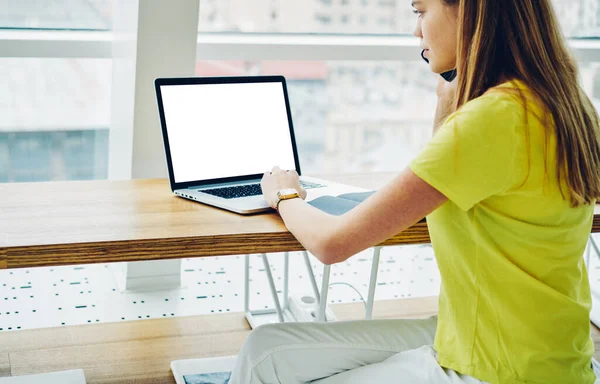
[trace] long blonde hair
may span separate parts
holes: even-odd
[[[442,0],[447,6],[458,6],[459,25],[457,55],[457,88],[456,109],[507,79],[520,80],[532,90],[552,117],[557,146],[557,179],[566,183],[569,200],[574,207],[593,203],[600,198],[600,125],[598,113],[578,82],[578,70],[576,62],[570,55],[550,0]]]

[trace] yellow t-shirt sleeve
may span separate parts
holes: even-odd
[[[514,185],[517,175],[515,160],[516,150],[519,140],[517,134],[522,108],[516,100],[507,97],[483,96],[466,104],[446,121],[419,155],[408,166],[415,174],[447,197],[463,210],[468,211],[477,203],[491,196],[502,192]]]

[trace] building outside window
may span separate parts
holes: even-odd
[[[362,172],[367,171],[400,171],[429,139],[436,101],[434,92],[436,79],[427,66],[418,56],[414,60],[398,62],[372,61],[318,61],[210,62],[198,61],[196,74],[200,76],[282,74],[288,79],[292,111],[303,171],[310,173]],[[369,2],[362,0],[313,0],[298,2],[279,0],[258,0],[250,3],[243,0],[206,0],[200,4],[200,33],[291,34],[339,34],[362,35],[366,34],[411,35],[417,21],[408,0],[381,0]],[[553,0],[566,36],[582,38],[594,38],[600,35],[600,0]],[[600,100],[599,64],[585,62],[581,67],[582,81],[593,100]],[[268,20],[264,17],[276,9],[279,18]]]
[[[426,142],[430,134],[435,101],[434,90],[436,79],[417,55],[413,60],[399,61],[359,60],[198,60],[195,73],[200,76],[284,74],[289,82],[290,96],[302,165],[305,173],[326,173],[401,170]],[[100,179],[106,178],[109,148],[112,63],[111,58],[62,58],[0,57],[0,69],[5,76],[0,91],[0,182]],[[200,35],[257,34],[281,35],[306,34],[312,36],[343,35],[411,35],[416,21],[408,0],[307,0],[299,1],[277,0],[200,0],[199,31]],[[112,9],[114,0],[0,0],[0,30],[73,31],[110,31],[112,27]],[[600,0],[554,0],[565,34],[572,38],[594,39],[600,35]],[[581,64],[582,83],[594,101],[600,99],[599,65],[593,61]]]
[[[36,181],[102,179],[107,177],[108,141],[110,118],[111,59],[9,57],[0,57],[0,71],[3,75],[0,93],[0,182],[21,182]],[[7,30],[62,30],[109,31],[112,27],[112,0],[0,0],[0,28]]]

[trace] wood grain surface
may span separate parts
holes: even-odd
[[[82,368],[89,384],[136,384],[175,383],[170,370],[171,360],[232,355],[237,354],[250,329],[242,313],[195,316],[61,327],[0,333],[0,376],[12,376]],[[425,318],[438,313],[437,297],[376,301],[373,315],[374,319],[393,318]],[[364,307],[362,303],[332,305],[331,309],[339,320],[359,320],[364,318]],[[600,332],[592,324],[592,334],[596,347],[596,358],[600,359]]]
[[[166,178],[152,180],[63,182],[0,184],[0,269],[181,258],[270,252],[297,251],[303,248],[286,228],[278,215],[273,213],[244,216],[173,196]],[[373,189],[379,188],[394,177],[394,173],[344,175],[327,178],[337,182]],[[430,242],[426,223],[421,222],[382,243],[382,245],[416,244]],[[596,208],[593,231],[600,232],[600,209]]]
[[[0,184],[0,268],[16,268],[147,260],[301,250],[303,248],[286,228],[278,215],[273,213],[244,216],[173,196],[166,178],[151,180],[60,182],[7,184]],[[426,224],[420,223],[387,241],[385,245],[429,242]],[[391,178],[393,174],[351,175],[346,178],[356,185],[377,188]],[[345,177],[338,177],[335,181],[343,181]]]
[[[250,330],[242,312],[222,315],[207,315],[63,327],[10,332],[0,334],[0,374],[20,375],[81,368],[84,372],[88,383],[117,384],[139,384],[174,383],[169,363],[176,359],[199,358],[239,354],[239,350]],[[428,317],[437,313],[437,297],[383,301],[375,303],[373,318],[405,318]],[[364,318],[364,307],[362,303],[332,305],[331,308],[339,320],[356,320]],[[10,356],[9,364],[3,368],[2,356]]]

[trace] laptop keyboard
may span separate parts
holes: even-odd
[[[237,186],[226,187],[203,190],[198,190],[201,192],[216,196],[227,199],[246,197],[253,196],[262,195],[262,192],[260,184],[249,184]],[[304,181],[300,181],[300,185],[305,189],[312,189],[322,187],[324,187],[324,185],[316,183],[312,183]]]

